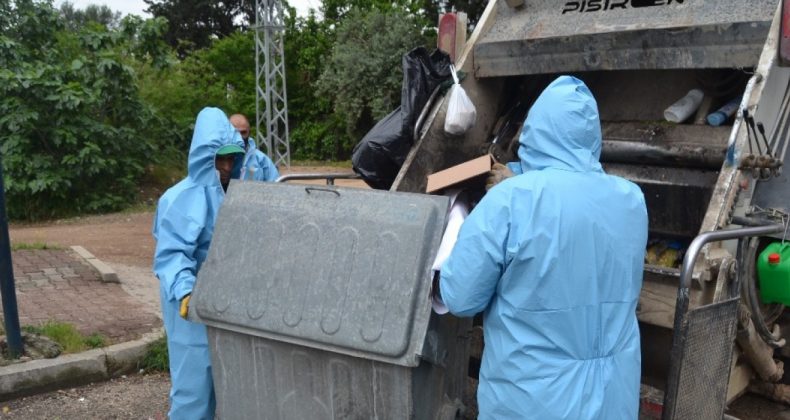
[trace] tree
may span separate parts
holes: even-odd
[[[422,20],[400,10],[381,11],[374,9],[367,11],[353,9],[338,27],[336,41],[332,49],[331,55],[318,83],[319,94],[334,98],[334,111],[343,119],[348,137],[345,150],[350,149],[376,122],[399,105],[402,79],[401,60],[402,55],[417,46],[425,45],[426,38],[421,34]]]
[[[88,5],[84,10],[76,9],[72,3],[67,1],[61,4],[60,11],[65,20],[65,23],[68,29],[75,30],[83,27],[91,22],[104,26],[105,28],[112,29],[118,28],[122,17],[120,12],[115,12],[106,5],[99,6],[92,4]]]
[[[431,0],[326,0],[321,1],[320,10],[325,20],[332,22],[342,21],[351,10],[364,11],[376,10],[384,12],[394,10],[398,10],[414,16],[419,15],[422,11],[423,3]]]
[[[423,19],[427,26],[432,27],[437,25],[439,15],[444,12],[454,10],[466,12],[470,29],[474,27],[488,4],[488,0],[445,0],[445,9],[442,8],[442,2],[436,0],[323,0],[319,8],[325,20],[332,22],[342,21],[351,10],[370,10],[375,9],[381,11],[399,10],[415,17]]]
[[[295,9],[289,8],[286,20],[286,28],[284,45],[285,55],[291,152],[296,159],[317,159],[324,160],[345,158],[349,142],[342,119],[335,114],[333,108],[333,96],[316,94],[317,83],[327,64],[326,57],[330,54],[334,39],[334,33],[331,22],[319,19],[315,11],[311,10],[307,17],[297,17]]]
[[[148,64],[142,65],[137,69],[138,83],[143,100],[152,106],[156,114],[164,120],[174,130],[168,140],[178,150],[187,151],[191,140],[192,125],[198,112],[205,106],[217,106],[229,114],[240,112],[254,119],[255,107],[255,61],[253,32],[248,31],[235,33],[222,39],[215,40],[209,48],[197,51],[168,67],[158,69]]]
[[[26,0],[0,0],[0,9],[9,13],[0,16],[0,132],[3,136],[0,152],[3,158],[10,217],[30,219],[117,209],[132,199],[145,164],[152,160],[155,146],[147,129],[155,120],[149,110],[139,99],[133,71],[126,63],[162,51],[159,45],[141,45],[164,31],[163,21],[124,19],[119,30],[111,31],[89,25],[77,31],[67,30],[63,16],[49,4]]]
[[[446,11],[455,10],[467,13],[467,21],[470,29],[475,27],[479,20],[488,3],[488,0],[450,0],[446,2]],[[438,22],[439,15],[445,12],[440,6],[439,0],[423,0],[423,7],[425,11],[427,20],[435,26]]]
[[[165,41],[178,51],[179,57],[184,58],[189,52],[209,47],[213,39],[227,36],[237,30],[246,28],[255,18],[254,2],[249,0],[231,0],[219,2],[208,0],[143,0],[149,7],[145,10],[155,17],[163,17],[168,20],[169,26],[165,36]]]

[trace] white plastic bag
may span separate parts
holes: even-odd
[[[445,132],[454,135],[459,135],[463,134],[470,128],[474,126],[476,118],[476,111],[475,107],[459,83],[454,66],[451,65],[451,72],[454,82],[450,96],[444,127]]]

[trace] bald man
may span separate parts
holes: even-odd
[[[240,180],[252,180],[273,182],[280,176],[277,168],[269,157],[257,148],[255,142],[250,137],[250,125],[248,119],[242,114],[235,114],[230,117],[231,123],[241,135],[242,139],[244,140],[246,153],[244,159]]]

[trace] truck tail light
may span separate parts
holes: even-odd
[[[782,3],[781,17],[779,47],[779,62],[781,66],[790,66],[790,0],[783,0]]]

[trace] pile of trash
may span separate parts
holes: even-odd
[[[658,239],[649,239],[646,251],[645,260],[645,264],[650,265],[668,268],[680,268],[688,245],[676,240]]]
[[[352,154],[353,169],[371,188],[387,190],[391,187],[413,144],[414,131],[418,118],[424,107],[428,105],[433,92],[441,87],[442,83],[451,78],[451,64],[449,55],[438,49],[431,53],[421,46],[405,54],[402,60],[403,78],[401,97],[401,105],[378,122],[355,147]]]

